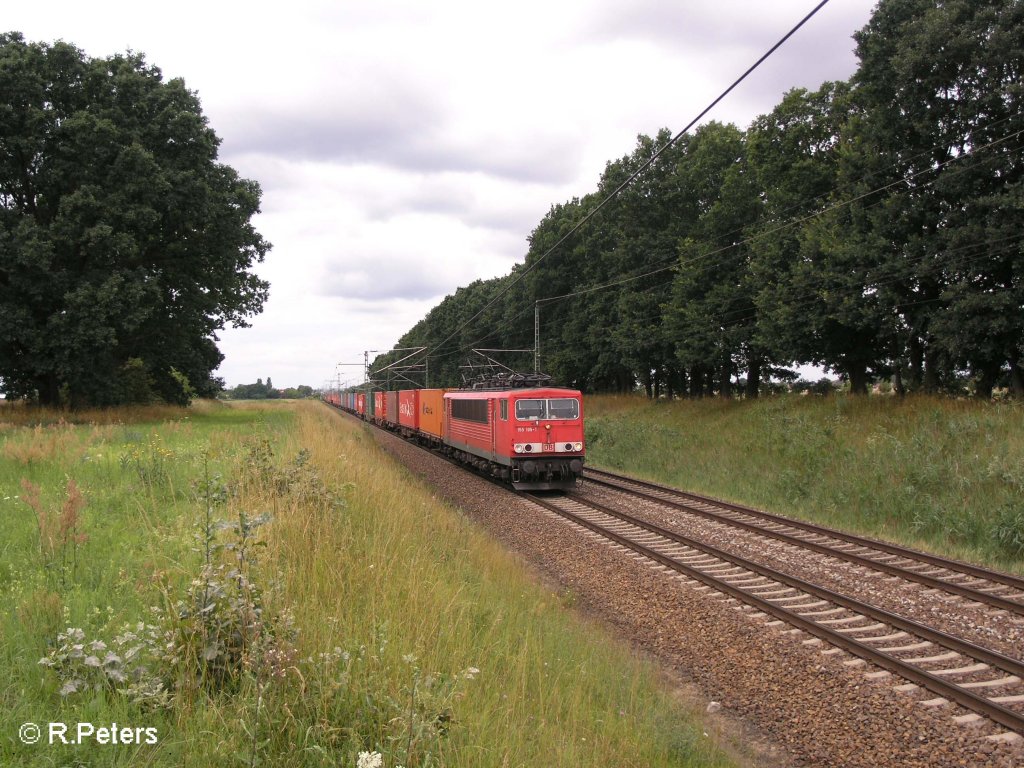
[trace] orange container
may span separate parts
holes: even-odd
[[[443,396],[447,389],[424,389],[419,391],[419,420],[418,427],[420,431],[443,439]]]

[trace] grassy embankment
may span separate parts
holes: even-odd
[[[691,715],[679,709],[648,668],[564,612],[557,596],[531,582],[511,558],[382,455],[368,434],[318,403],[230,406],[203,404],[187,411],[143,411],[86,415],[83,423],[24,426],[37,417],[8,407],[0,415],[0,576],[0,708],[0,765],[355,766],[359,751],[382,751],[384,766],[632,766],[729,764]],[[99,745],[95,736],[78,745],[46,745],[49,722],[101,726],[156,728],[157,744]],[[28,721],[44,725],[43,744],[22,745],[18,728]]]
[[[588,462],[687,489],[1009,570],[1024,574],[1024,408],[1018,403],[982,403],[923,397],[900,399],[885,397],[853,398],[838,395],[831,397],[784,397],[742,402],[701,401],[651,402],[641,398],[597,396],[586,399]]]

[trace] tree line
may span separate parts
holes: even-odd
[[[795,378],[794,364],[818,364],[841,375],[854,393],[865,393],[873,380],[889,379],[897,391],[962,391],[966,381],[977,395],[988,398],[997,385],[1024,396],[1024,161],[1024,4],[1013,0],[881,0],[868,24],[854,36],[860,66],[850,80],[790,91],[772,111],[755,119],[746,130],[712,121],[670,146],[630,185],[575,233],[574,226],[671,140],[670,132],[640,137],[632,153],[607,164],[596,191],[554,206],[531,233],[526,260],[504,277],[471,283],[446,298],[398,341],[396,347],[430,346],[431,384],[457,385],[468,348],[533,348],[535,306],[540,308],[541,368],[563,382],[591,391],[630,391],[642,385],[650,396],[758,395],[772,379]],[[373,365],[378,371],[396,355],[383,355]],[[519,368],[533,364],[523,355]]]
[[[261,377],[253,384],[240,384],[232,388],[224,390],[223,396],[229,399],[247,400],[254,399],[302,399],[314,396],[315,391],[311,386],[303,385],[282,389],[278,389],[273,386],[272,379],[268,377],[265,384]]]

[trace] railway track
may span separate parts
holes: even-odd
[[[1024,616],[1024,579],[961,562],[943,558],[885,542],[858,536],[649,482],[588,468],[585,473],[585,481],[667,506],[677,510],[821,554],[862,567],[871,569],[1001,610]]]
[[[880,669],[867,675],[871,679],[895,675],[908,682],[896,686],[898,690],[926,689],[934,696],[920,703],[933,706],[953,702],[970,711],[956,718],[961,723],[985,718],[1009,730],[993,737],[1006,741],[1024,735],[1024,662],[938,631],[918,623],[727,552],[577,495],[556,497],[522,493],[530,501],[641,556],[688,579],[710,587],[746,605],[754,617],[765,616],[772,625],[787,624],[812,636],[804,643],[832,645],[825,653],[844,651]]]

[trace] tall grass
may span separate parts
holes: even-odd
[[[923,397],[901,399],[884,397],[854,398],[839,395],[831,397],[781,397],[752,401],[695,401],[655,402],[625,397],[592,397],[587,400],[588,461],[690,489],[1008,569],[1024,573],[1024,410],[1019,403],[990,403]]]
[[[21,401],[0,400],[0,428],[11,426],[34,426],[60,424],[87,424],[91,425],[158,422],[186,417],[190,413],[204,413],[225,407],[222,403],[215,401],[198,401],[190,408],[168,405],[143,405],[73,410],[53,409],[31,405]]]
[[[566,616],[559,597],[533,583],[517,562],[383,455],[367,432],[315,402],[206,408],[132,423],[126,415],[73,426],[53,420],[39,432],[29,423],[0,432],[0,508],[5,532],[0,553],[0,661],[9,673],[0,685],[0,765],[233,765],[318,766],[355,765],[360,752],[379,752],[386,766],[624,765],[725,765],[727,761],[690,712],[680,711],[647,668],[598,632]],[[161,737],[156,745],[21,745],[16,735],[20,723],[54,721],[156,727]],[[76,541],[76,566],[53,569],[61,547]],[[40,539],[39,515],[57,528],[52,539]],[[37,438],[48,447],[36,457],[30,449]],[[26,501],[23,480],[39,492]]]

